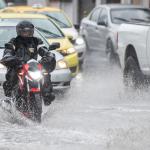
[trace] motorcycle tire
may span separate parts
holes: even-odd
[[[32,118],[31,119],[36,122],[40,123],[41,122],[42,110],[42,97],[40,93],[35,93],[33,94],[32,95],[30,101],[31,102],[30,105],[30,109],[32,116]]]

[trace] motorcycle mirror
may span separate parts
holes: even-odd
[[[60,48],[60,43],[59,42],[55,42],[49,45],[49,50],[54,50]]]

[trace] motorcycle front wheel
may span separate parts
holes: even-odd
[[[30,111],[32,115],[32,118],[31,119],[36,122],[40,122],[39,123],[41,122],[42,110],[42,97],[40,93],[31,93],[29,103],[30,101]]]

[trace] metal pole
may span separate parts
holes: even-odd
[[[79,9],[78,5],[79,7],[79,1],[77,0],[73,0],[73,18],[74,24],[78,24],[79,22],[78,18],[79,14],[78,13]]]

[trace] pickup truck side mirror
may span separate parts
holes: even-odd
[[[49,50],[54,50],[60,48],[60,43],[59,42],[55,42],[49,45]]]

